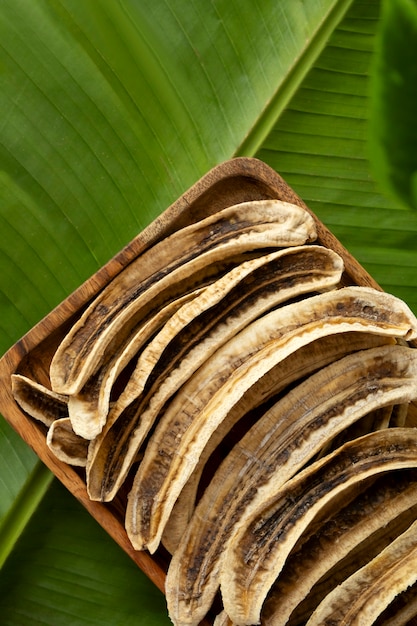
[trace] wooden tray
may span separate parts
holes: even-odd
[[[152,557],[146,552],[137,552],[132,548],[124,528],[124,504],[117,498],[111,503],[104,504],[92,501],[88,498],[83,470],[79,470],[60,461],[50,452],[45,441],[45,428],[31,419],[18,407],[11,394],[11,374],[21,373],[49,387],[49,364],[57,346],[73,322],[81,313],[92,298],[117,274],[146,249],[177,229],[235,203],[251,200],[277,198],[307,208],[303,202],[276,172],[259,160],[248,158],[236,158],[217,166],[192,187],[120,252],[40,322],[9,350],[0,361],[0,383],[2,387],[0,402],[0,411],[11,425],[55,475],[154,583],[163,591],[168,557],[161,549]],[[344,259],[345,269],[343,280],[344,284],[355,284],[380,288],[372,278],[318,219],[313,215],[317,223],[318,243],[334,250]]]

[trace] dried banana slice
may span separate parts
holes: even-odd
[[[136,549],[155,550],[176,499],[198,462],[199,457],[211,435],[246,391],[268,371],[296,350],[323,336],[357,330],[380,334],[414,336],[417,321],[406,305],[392,296],[364,287],[348,287],[309,298],[274,311],[255,321],[216,352],[180,390],[166,409],[148,445],[131,490],[126,513],[126,527],[131,541]],[[136,452],[135,434],[128,445],[132,448],[123,452],[123,462]],[[117,478],[113,472],[108,477],[114,482]]]
[[[24,411],[29,415],[49,427],[56,419],[68,417],[68,400],[67,396],[57,393],[21,374],[12,374],[12,393],[15,400]]]
[[[320,626],[331,623],[349,626],[371,626],[382,612],[395,598],[399,594],[417,581],[417,520],[411,526],[388,546],[368,564],[359,570],[326,596],[308,621],[306,626]],[[399,429],[392,429],[393,433]]]
[[[105,360],[97,370],[89,379],[79,393],[68,397],[68,412],[74,431],[81,436],[87,439],[93,439],[99,435],[106,421],[110,408],[110,397],[117,377],[141,348],[159,329],[184,303],[197,297],[205,288],[201,288],[177,299],[167,304],[144,324],[140,323],[138,329],[132,329],[132,334],[126,344],[121,346],[109,359]]]
[[[178,296],[179,283],[188,279],[212,263],[255,248],[279,247],[304,244],[316,238],[315,222],[309,213],[297,206],[276,200],[264,200],[235,205],[182,229],[149,249],[120,273],[101,293],[88,308],[71,330],[58,348],[51,364],[50,373],[52,388],[57,392],[71,394],[79,392],[91,374],[99,367],[100,361],[107,352],[125,341],[131,330],[145,315],[157,310],[173,298],[174,292]]]
[[[288,392],[261,417],[234,447],[210,481],[173,556],[167,575],[166,594],[172,617],[178,623],[197,624],[209,609],[218,587],[219,573],[227,553],[226,549],[233,535],[248,516],[261,505],[268,493],[281,487],[320,451],[324,441],[345,429],[369,411],[385,404],[391,404],[394,398],[409,400],[417,395],[417,352],[403,346],[382,346],[361,351],[347,356],[319,370]]]
[[[88,442],[75,434],[72,428],[68,415],[68,400],[67,396],[55,393],[46,387],[21,374],[13,374],[12,379],[12,392],[16,401],[25,412],[48,427],[47,440],[47,445],[54,453],[57,458],[71,465],[86,466]]]
[[[289,248],[255,258],[241,264],[207,287],[198,298],[183,306],[164,326],[155,338],[139,357],[136,367],[117,403],[114,413],[118,410],[120,413],[140,395],[159,360],[164,359],[162,376],[166,376],[169,371],[185,352],[205,338],[216,325],[220,326],[215,336],[210,337],[209,345],[204,344],[204,349],[199,350],[205,360],[212,353],[223,343],[264,312],[288,300],[316,291],[325,291],[336,287],[340,282],[344,267],[341,257],[332,251],[321,246],[309,245]],[[175,339],[175,343],[171,348],[167,359],[167,348]]]
[[[191,518],[195,505],[199,483],[204,469],[208,460],[218,446],[225,438],[228,433],[241,418],[267,402],[295,382],[353,352],[383,345],[395,345],[395,340],[391,337],[386,337],[364,333],[349,332],[336,335],[331,335],[317,340],[293,353],[268,372],[243,395],[241,400],[232,408],[218,428],[214,431],[201,455],[197,466],[189,478],[176,502],[164,531],[162,542],[172,555],[177,548],[181,537]],[[381,411],[388,409],[391,416],[392,407],[384,407]]]
[[[293,611],[299,606],[308,611],[307,617],[299,615],[296,621],[304,624],[324,596],[341,581],[332,574],[332,568],[354,551],[359,551],[366,563],[374,556],[383,550],[394,537],[402,532],[416,519],[417,505],[417,476],[415,471],[402,471],[391,473],[378,479],[360,495],[319,527],[314,533],[298,550],[291,553],[281,573],[271,591],[262,610],[261,622],[263,626],[284,626],[289,623]],[[322,577],[326,577],[327,584],[321,595],[314,591],[314,587]],[[358,564],[356,559],[355,568],[361,567],[364,563]]]
[[[322,247],[304,246],[274,253],[255,264],[251,262],[243,268],[244,276],[239,280],[242,266],[233,271],[233,276],[220,281],[220,295],[231,285],[230,291],[207,309],[207,303],[213,302],[213,295],[219,287],[218,282],[206,288],[200,297],[181,308],[172,320],[172,324],[168,324],[142,354],[138,362],[138,373],[112,408],[106,426],[90,448],[87,469],[87,483],[90,499],[109,500],[113,498],[124,479],[138,448],[142,443],[159,411],[169,399],[216,350],[267,309],[312,290],[328,290],[338,284],[343,270],[343,264],[339,256]],[[181,324],[185,327],[170,340],[165,350],[160,351],[172,335],[173,329]],[[144,394],[132,402],[132,398],[140,392],[143,388]],[[155,356],[159,353],[158,366],[153,367]],[[316,270],[309,270],[314,263]]]
[[[48,431],[46,441],[49,448],[55,455],[58,459],[70,465],[82,467],[86,466],[88,447],[88,441],[74,433],[69,417],[56,420],[52,423]]]
[[[242,626],[259,623],[262,606],[269,590],[278,576],[293,547],[323,507],[354,484],[369,477],[393,470],[417,467],[417,431],[413,429],[394,428],[369,434],[346,444],[333,453],[309,466],[275,492],[271,492],[264,502],[238,530],[228,548],[221,574],[221,586],[224,608],[233,621]],[[417,535],[413,525],[413,542],[405,542],[405,552],[411,559],[413,575],[417,577],[417,569],[412,550],[416,550]],[[365,595],[363,586],[355,586],[356,597]],[[325,623],[322,611],[316,621],[311,621],[309,625]],[[412,582],[407,567],[407,585]],[[392,588],[395,596],[398,590],[393,583]],[[400,583],[404,578],[405,572],[401,571]],[[380,589],[387,591],[387,586],[382,584]],[[382,582],[378,575],[378,585]],[[355,596],[351,593],[350,602]],[[391,583],[395,582],[391,576]]]

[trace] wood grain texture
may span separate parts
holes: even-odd
[[[45,440],[46,428],[27,417],[14,401],[11,391],[11,374],[18,373],[29,376],[46,386],[50,386],[48,373],[51,360],[57,346],[72,324],[95,295],[145,250],[176,230],[233,204],[251,200],[278,199],[294,203],[310,211],[316,221],[319,243],[334,250],[343,258],[345,265],[343,280],[344,285],[355,284],[381,289],[373,279],[315,216],[278,174],[262,162],[252,158],[236,158],[217,166],[193,186],[112,259],[49,314],[8,351],[0,361],[0,382],[2,386],[0,401],[0,412],[54,474],[81,503],[106,531],[134,561],[143,572],[163,591],[168,556],[160,551],[151,557],[147,552],[137,552],[132,548],[124,528],[125,500],[123,494],[110,504],[94,503],[88,498],[83,470],[75,469],[56,459],[47,446]]]

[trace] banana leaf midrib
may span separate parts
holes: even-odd
[[[277,85],[274,95],[252,127],[243,141],[235,152],[233,156],[255,156],[300,85],[325,47],[330,36],[349,8],[353,0],[342,0],[335,3],[324,18],[312,38],[306,42],[305,47],[294,61],[293,65],[283,81]]]

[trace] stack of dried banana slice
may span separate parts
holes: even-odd
[[[343,262],[339,255],[316,242],[315,219],[301,207],[276,200],[260,200],[232,206],[179,230],[147,250],[117,275],[96,297],[59,345],[50,366],[50,388],[17,373],[13,377],[14,398],[27,413],[47,426],[47,444],[62,461],[85,467],[89,498],[109,502],[127,485],[126,530],[134,548],[154,552],[162,543],[172,556],[165,581],[169,615],[176,626],[196,625],[216,606],[216,625],[406,624],[417,611],[417,430],[411,427],[408,407],[417,397],[417,352],[411,341],[417,338],[417,320],[402,300],[368,287],[343,286]]]

